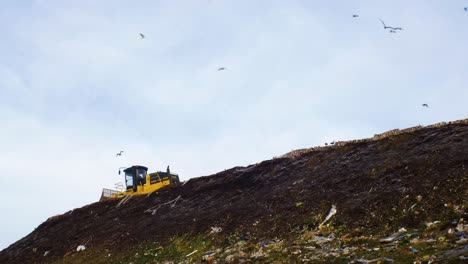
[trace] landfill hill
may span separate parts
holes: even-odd
[[[277,158],[246,167],[237,167],[209,176],[194,178],[186,182],[164,188],[153,194],[98,202],[50,218],[25,237],[0,252],[0,263],[392,263],[467,263],[468,249],[467,241],[468,119],[403,130],[394,130],[363,140],[336,143],[330,146],[298,150]]]

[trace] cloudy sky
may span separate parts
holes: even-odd
[[[111,188],[122,179],[117,173],[119,167],[137,164],[146,165],[153,171],[171,165],[172,171],[178,172],[183,180],[211,174],[230,167],[248,165],[283,154],[293,149],[322,145],[333,140],[347,140],[368,137],[387,130],[467,118],[468,23],[467,0],[323,1],[224,0],[92,1],[26,0],[18,1],[0,0],[0,147],[1,184],[0,201],[0,250],[24,236],[49,217],[97,201],[103,187]],[[379,17],[389,25],[404,27],[403,31],[392,34],[384,30]],[[123,157],[115,158],[115,152],[125,150]],[[226,71],[216,71],[220,67],[227,67]]]

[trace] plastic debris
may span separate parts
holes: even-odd
[[[186,257],[188,257],[196,253],[197,251],[198,253],[198,250],[194,250],[194,251],[186,255]]]
[[[145,213],[148,212],[152,214],[153,215],[155,215],[158,209],[165,205],[171,204],[171,208],[175,206],[177,202],[181,197],[181,195],[179,195],[179,196],[172,200],[168,202],[158,205],[152,207],[144,211]]]
[[[44,256],[43,254],[44,257],[48,255],[49,253],[49,251],[45,251]]]
[[[218,233],[222,231],[222,228],[220,227],[211,227],[211,229],[210,233]]]
[[[423,196],[422,195],[418,195],[416,198],[417,201],[420,202],[423,200]]]
[[[390,258],[384,257],[380,257],[382,258],[378,258],[369,260],[361,258],[356,259],[351,261],[350,263],[365,263],[382,262],[394,262],[394,260]]]
[[[127,196],[126,196],[123,198],[121,200],[115,207],[116,208],[118,208],[122,205],[127,203],[133,196],[129,195]]]
[[[303,252],[299,249],[292,251],[291,254],[296,255],[300,254]]]
[[[431,228],[440,223],[442,222],[440,221],[435,221],[433,222],[427,222],[425,223],[427,227],[427,228]]]
[[[82,251],[83,251],[87,248],[86,247],[85,245],[79,245],[76,250],[77,252]]]
[[[408,234],[404,234],[399,236],[394,239],[394,241],[398,241],[404,238],[409,237],[419,236],[419,234],[417,233],[406,233]]]
[[[381,239],[380,238],[380,242],[391,242],[397,239],[397,238],[401,239],[401,234],[405,233],[406,232],[408,231],[404,228],[400,228],[397,232],[393,234],[388,237]]]
[[[321,246],[325,246],[325,244],[333,240],[333,238],[331,237],[325,237],[314,235],[314,237],[310,240],[308,241],[312,242],[316,242],[315,243]]]
[[[331,217],[337,213],[336,205],[332,205],[332,207],[329,212],[325,219],[319,226],[319,228],[327,222]]]

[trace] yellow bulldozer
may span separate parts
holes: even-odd
[[[159,171],[152,173],[147,174],[148,168],[143,166],[136,165],[123,169],[125,177],[125,186],[121,183],[115,185],[118,190],[106,189],[104,187],[100,200],[101,201],[114,198],[118,198],[126,196],[135,195],[148,194],[168,185],[180,182],[178,174],[171,173],[168,165],[166,172]],[[121,174],[121,170],[119,168],[119,175]]]

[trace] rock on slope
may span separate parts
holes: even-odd
[[[209,176],[192,179],[185,183],[165,188],[149,196],[137,196],[123,202],[119,199],[91,204],[48,219],[27,236],[0,252],[0,263],[152,263],[156,262],[193,263],[204,261],[211,263],[241,262],[270,263],[333,262],[340,263],[374,261],[386,262],[433,261],[456,263],[468,255],[466,241],[468,158],[468,122],[464,120],[444,125],[422,128],[402,133],[393,133],[377,140],[369,140],[317,149],[304,150],[246,167],[237,167]],[[85,250],[77,251],[78,245],[85,245]],[[336,214],[330,214],[330,208],[336,208]],[[328,214],[330,219],[323,223]]]

